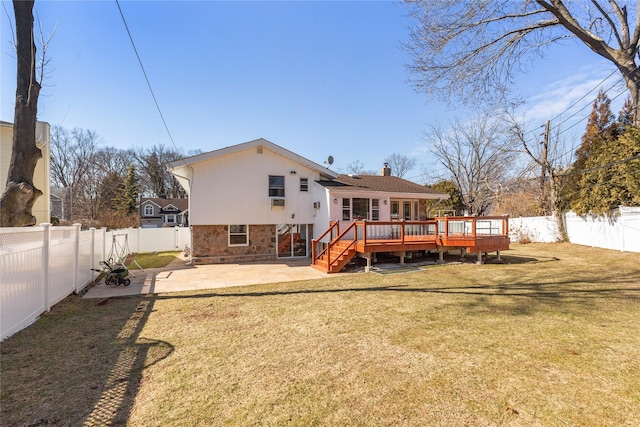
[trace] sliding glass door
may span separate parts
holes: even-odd
[[[275,227],[277,227],[277,255],[279,258],[298,257],[308,257],[308,248],[307,224],[280,224]]]

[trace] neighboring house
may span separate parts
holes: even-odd
[[[32,208],[32,213],[36,219],[36,224],[49,223],[51,219],[50,208],[50,127],[48,123],[38,121],[36,124],[36,143],[42,152],[42,157],[38,161],[34,172],[33,183],[36,188],[42,191],[43,194],[37,198]],[[8,122],[0,121],[0,194],[5,190],[11,160],[13,140],[13,124]]]
[[[140,223],[140,227],[145,228],[154,228],[180,226],[188,226],[188,199],[180,198],[181,199],[158,198],[142,198],[139,207]]]
[[[51,199],[50,203],[51,209],[51,217],[56,218],[60,221],[71,221],[72,210],[71,206],[72,200],[71,187],[59,188],[54,187],[50,189],[51,195]]]
[[[382,176],[357,176],[341,175],[264,139],[258,139],[172,162],[168,168],[189,194],[190,225],[192,229],[192,253],[196,263],[218,263],[294,257],[307,257],[311,255],[311,240],[323,234],[332,221],[350,222],[354,219],[365,218],[371,221],[383,221],[426,218],[425,200],[444,199],[449,196],[400,178],[390,176],[391,170],[385,165]]]

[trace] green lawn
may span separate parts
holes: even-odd
[[[140,267],[144,269],[149,268],[160,268],[165,267],[174,260],[178,257],[179,252],[157,252],[152,253],[143,253],[135,254],[135,257],[133,259],[135,262],[132,261],[127,267],[136,269]]]
[[[639,424],[640,405],[640,255],[564,244],[522,244],[503,254],[506,264],[465,264],[430,266],[415,272],[386,275],[355,273],[320,280],[96,301],[71,296],[34,324],[1,344],[2,425],[54,425],[209,426],[226,425],[307,426],[544,425],[614,426]]]

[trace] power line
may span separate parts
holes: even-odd
[[[566,113],[598,88],[619,70],[615,70],[606,77],[590,90],[563,111],[549,120],[553,121],[560,118],[564,114]],[[550,130],[553,130],[577,115],[577,114],[585,109],[592,104],[588,103],[568,117],[563,120],[559,123],[552,126]],[[640,67],[637,67],[626,73],[607,89],[604,91],[606,93],[625,79],[629,75]],[[540,126],[523,133],[525,137],[534,132],[538,132],[540,127],[545,125]],[[569,127],[567,130],[571,128],[588,117],[588,116],[581,119],[575,124]],[[613,100],[627,91],[625,90],[612,99]],[[565,129],[561,132],[567,131]]]
[[[587,104],[577,111],[559,123],[553,126],[551,129],[552,130],[558,127],[570,119],[574,117],[579,113],[591,105],[592,104]],[[607,89],[606,88],[605,93],[606,93],[612,89],[621,82],[622,82],[623,78],[621,78]],[[561,133],[575,126],[576,124],[589,117],[588,115],[584,118],[579,120],[577,123],[559,133]],[[612,101],[617,98],[628,91],[624,90],[609,101]]]
[[[555,116],[548,120],[551,122],[559,118],[570,110],[583,100],[590,94],[598,88],[612,76],[619,71],[618,70],[614,70],[606,77],[595,86],[587,92],[563,111],[559,113]],[[585,108],[591,104],[588,104],[584,107],[583,107],[571,116],[559,124],[561,124],[574,116]],[[534,132],[538,131],[539,128],[536,128],[524,133],[523,136],[526,136]],[[619,79],[612,87],[618,84],[620,81]],[[544,128],[544,125],[539,126]],[[549,129],[553,131],[553,128]],[[556,125],[555,127],[560,126]]]
[[[640,154],[638,154],[628,158],[612,162],[607,163],[599,166],[587,169],[577,170],[556,175],[558,176],[569,176],[587,173],[606,168],[626,163],[640,158]]]
[[[588,119],[589,115],[587,115],[574,123],[566,129],[559,130],[556,134],[557,137],[562,134],[581,123],[585,120]],[[564,154],[554,156],[554,162],[572,152],[575,152],[580,144],[574,144],[571,149],[563,153]],[[602,129],[595,134],[589,136],[592,138],[600,135],[608,129],[609,127]],[[624,90],[609,100],[612,101],[616,99],[628,91]]]
[[[135,53],[153,99],[158,112],[164,125],[164,127],[169,137],[169,138],[177,152],[180,151],[177,146],[172,136],[160,107],[153,90],[149,79],[136,47],[122,10],[120,5],[119,0],[115,0],[127,32],[128,36],[130,40]]]
[[[579,188],[571,192],[563,193],[563,198],[566,201],[572,200],[573,196],[577,195],[582,192],[587,192],[594,189],[594,188],[608,186],[612,186],[617,184],[611,179],[604,181],[600,182],[596,182],[586,187]],[[625,200],[624,203],[631,200]]]
[[[568,107],[565,110],[549,120],[550,121],[556,120],[557,119],[565,113],[575,106],[584,99],[591,93],[597,89],[599,87],[607,80],[617,72],[619,70],[614,70],[598,84],[586,93],[580,98]]]

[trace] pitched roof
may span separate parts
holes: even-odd
[[[394,176],[364,175],[347,175],[341,174],[335,180],[327,181],[318,181],[323,186],[338,190],[358,191],[412,194],[427,196],[425,195],[436,196],[444,196],[441,198],[449,198],[447,194],[439,192],[428,187]]]
[[[179,211],[183,212],[188,210],[188,198],[141,198],[140,205],[142,205],[146,202],[151,202],[163,209],[170,205],[175,206]]]
[[[169,169],[174,169],[218,157],[238,152],[256,147],[262,147],[272,151],[282,156],[319,172],[323,178],[333,178],[337,176],[336,173],[318,164],[299,155],[277,145],[263,138],[258,139],[208,152],[200,154],[168,163]]]

